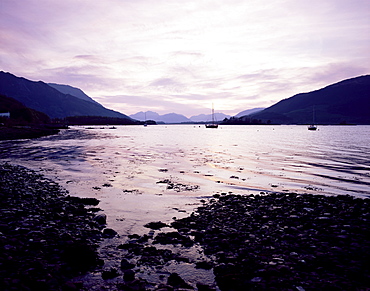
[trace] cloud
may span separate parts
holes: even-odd
[[[100,102],[124,113],[145,110],[148,105],[159,110],[177,111],[186,115],[193,115],[193,110],[209,108],[209,104],[216,102],[218,108],[236,112],[256,106],[266,106],[300,92],[317,89],[332,82],[368,73],[370,65],[370,37],[369,32],[370,2],[366,0],[327,0],[297,1],[293,0],[251,1],[235,0],[188,0],[184,1],[142,0],[73,1],[25,0],[21,1],[1,0],[0,5],[0,65],[2,69],[27,78],[67,84],[81,88],[90,96],[99,98]],[[106,96],[132,96],[119,98],[110,98]]]

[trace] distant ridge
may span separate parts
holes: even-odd
[[[100,104],[84,93],[81,89],[67,85],[51,83],[46,83],[50,86],[64,94],[68,94],[74,96],[83,100],[91,102],[97,104],[101,105]]]
[[[107,117],[124,118],[131,121],[132,119],[126,115],[106,108],[96,102],[86,101],[69,94],[65,94],[41,81],[35,82],[21,77],[17,77],[9,73],[0,71],[0,94],[13,98],[22,103],[29,108],[37,110],[46,114],[51,118],[63,118],[71,116],[100,116]]]
[[[201,115],[191,116],[190,119],[191,121],[198,122],[208,122],[212,120],[212,114],[199,114]],[[214,114],[215,120],[220,121],[221,121],[226,118],[229,118],[230,116],[223,113],[218,113],[218,112]]]
[[[344,80],[339,82],[311,92],[297,94],[289,98],[282,100],[275,104],[257,113],[248,116],[228,120],[228,124],[247,124],[252,120],[257,123],[290,124],[308,124],[312,123],[313,117],[313,109],[315,112],[315,120],[317,124],[370,124],[370,75],[366,75]]]
[[[5,119],[0,118],[0,123],[4,122],[13,125],[19,125],[40,124],[46,124],[50,122],[50,118],[44,113],[29,108],[25,106],[20,102],[14,99],[0,94],[0,112],[10,112],[10,117]]]
[[[160,115],[156,112],[151,111],[147,111],[145,112],[141,111],[134,114],[130,115],[131,118],[142,121],[147,120],[153,120],[157,122],[162,122],[167,124],[174,123],[185,123],[206,122],[212,120],[212,118],[211,114],[202,114],[194,116],[188,118],[185,116],[180,114],[174,113],[170,113],[162,115]],[[215,116],[216,120],[221,121],[225,118],[231,117],[228,115],[226,115],[222,113],[215,113]]]
[[[142,121],[149,120],[153,120],[157,122],[161,122],[169,124],[172,123],[181,123],[190,122],[192,121],[183,115],[174,113],[170,113],[162,115],[159,115],[158,113],[151,111],[147,111],[145,112],[141,111],[134,114],[130,115],[131,118]]]
[[[252,114],[254,114],[261,111],[265,109],[266,108],[255,108],[251,109],[245,110],[241,112],[239,112],[239,113],[235,115],[235,117],[239,117],[246,116]]]

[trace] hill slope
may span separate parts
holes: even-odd
[[[265,122],[269,120],[273,123],[294,124],[307,124],[312,123],[314,110],[316,123],[321,124],[370,124],[370,75],[366,75],[341,81],[318,90],[306,93],[301,93],[287,99],[285,99],[260,112],[250,115],[255,119],[261,120]]]
[[[242,111],[235,115],[235,117],[240,117],[252,114],[257,113],[265,109],[266,108],[261,108],[261,107],[259,108],[255,108]]]
[[[53,118],[64,118],[70,116],[100,116],[124,118],[131,120],[128,116],[112,110],[107,109],[98,103],[95,103],[78,98],[69,94],[64,94],[41,81],[35,82],[0,71],[0,94],[16,99],[28,107],[42,112]]]
[[[50,122],[50,118],[45,114],[41,112],[28,108],[18,101],[14,99],[0,94],[0,112],[10,112],[10,118],[0,118],[0,121],[12,125],[18,125],[39,124],[45,124]]]
[[[183,115],[172,113],[161,115],[157,113],[152,111],[148,111],[144,112],[141,111],[134,114],[130,115],[131,118],[143,121],[146,120],[153,120],[157,122],[171,123],[175,123],[190,122],[188,118]]]
[[[198,122],[208,122],[212,121],[212,114],[199,114],[201,115],[191,116],[190,119],[191,121]],[[216,113],[215,112],[214,117],[216,121],[220,121],[226,118],[230,118],[230,115],[227,115],[223,113]]]
[[[84,93],[81,89],[67,85],[51,83],[47,83],[47,85],[48,85],[64,94],[68,94],[74,96],[83,100],[91,102],[97,104],[101,105],[100,104]]]

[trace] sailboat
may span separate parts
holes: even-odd
[[[147,127],[148,123],[147,125],[146,112],[144,112],[144,125],[143,123],[144,127]]]
[[[315,109],[313,106],[313,120],[312,124],[308,126],[308,130],[315,131],[317,130],[317,126],[315,124]]]
[[[212,123],[205,124],[205,127],[208,128],[218,128],[218,125],[215,121],[214,115],[214,111],[213,104],[212,105]]]

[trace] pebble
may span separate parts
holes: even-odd
[[[86,204],[97,205],[97,199],[90,200],[72,197],[56,183],[49,180],[29,169],[4,163],[0,165],[0,285],[2,290],[73,290],[75,285],[68,280],[81,273],[93,269],[102,263],[98,256],[97,250],[101,235],[101,230],[99,226],[93,219],[95,214],[86,208]]]

